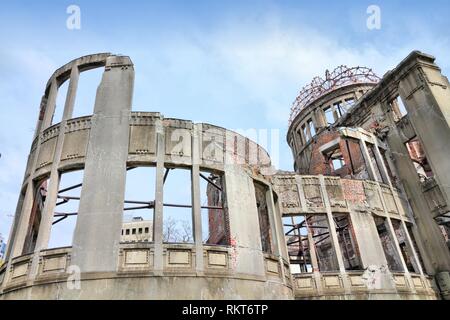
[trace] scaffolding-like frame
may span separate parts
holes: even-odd
[[[313,79],[311,83],[304,87],[303,87],[291,108],[291,112],[289,122],[290,126],[298,114],[306,107],[321,97],[339,88],[355,84],[376,84],[382,79],[373,72],[373,70],[368,68],[359,66],[350,68],[344,65],[341,65],[332,71],[326,70],[325,79],[318,76]]]

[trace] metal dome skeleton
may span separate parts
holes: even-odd
[[[337,89],[354,84],[361,83],[361,84],[368,83],[378,83],[380,79],[373,71],[374,70],[364,67],[354,67],[350,68],[342,64],[330,73],[328,69],[325,74],[325,79],[317,76],[312,81],[312,82],[303,88],[294,102],[291,108],[291,113],[289,121],[289,126],[297,115],[307,106],[314,101],[328,93]]]

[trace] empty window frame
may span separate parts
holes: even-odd
[[[310,118],[307,122],[307,123],[309,130],[310,136],[311,138],[315,136],[316,134],[316,132],[313,120],[311,119]]]
[[[164,188],[163,192],[164,196],[163,225],[163,241],[166,243],[194,243],[193,228],[192,190],[191,169],[177,168],[165,168],[164,181]]]
[[[306,215],[306,221],[308,230],[310,230],[313,241],[314,250],[315,250],[318,262],[319,271],[324,272],[335,272],[339,271],[339,266],[335,250],[333,245],[327,218],[325,214],[316,214],[312,215]]]
[[[255,188],[256,204],[258,212],[259,225],[262,248],[262,251],[266,253],[272,254],[273,252],[272,237],[272,233],[269,216],[269,211],[267,201],[267,194],[268,188],[260,183],[255,182],[254,184]]]
[[[40,224],[45,203],[47,195],[47,190],[49,181],[48,179],[44,179],[35,183],[34,194],[34,199],[32,208],[29,220],[28,228],[22,253],[26,254],[34,252],[35,247],[39,231]]]
[[[348,214],[333,214],[333,218],[335,225],[338,240],[340,248],[343,258],[345,269],[349,271],[354,270],[362,270],[363,268],[361,262],[359,251],[350,218]]]
[[[156,167],[129,167],[126,174],[125,195],[123,221],[123,226],[127,228],[125,234],[121,238],[122,242],[153,242],[153,232],[150,232],[146,234],[137,233],[135,228],[146,227],[151,231],[153,230],[155,194],[156,176]],[[130,229],[132,230],[130,234]]]
[[[397,179],[394,174],[388,161],[386,151],[387,153],[387,151],[381,148],[379,148],[380,153],[387,171],[389,177],[391,181],[395,186],[397,182]]]
[[[419,176],[420,180],[423,181],[434,176],[431,166],[427,158],[423,147],[419,139],[416,137],[407,142],[406,145],[410,159],[412,160],[415,167],[416,171]]]
[[[90,115],[94,114],[94,108],[97,90],[101,82],[104,69],[103,67],[100,67],[82,72],[80,72],[74,106],[72,118]]]
[[[345,167],[346,163],[343,155],[339,146],[336,147],[336,148],[330,151],[325,154],[324,155],[326,161],[332,169],[333,173]]]
[[[199,180],[200,184],[200,199],[202,223],[202,242],[209,245],[230,245],[229,224],[228,213],[226,207],[224,183],[224,178],[222,174],[215,173],[207,171],[201,171]]]
[[[310,138],[309,133],[308,135],[308,130],[305,124],[304,123],[301,127],[303,136],[304,143],[305,143],[309,142]]]
[[[328,106],[323,110],[327,124],[330,125],[334,124],[336,121],[335,117],[333,113],[333,110],[331,106]]]
[[[359,140],[354,139],[350,138],[345,138],[345,145],[347,150],[349,162],[349,168],[354,178],[364,180],[369,179],[369,175],[368,173],[366,164],[363,157]]]
[[[374,145],[370,143],[364,142],[366,144],[369,155],[369,157],[373,167],[375,175],[374,180],[380,182],[387,183],[387,181],[385,181],[384,177],[381,172],[381,165],[379,164],[375,154],[375,150],[376,150]]]
[[[354,98],[347,98],[349,99],[345,99],[343,105],[342,103],[342,107],[346,114],[354,105],[355,103],[356,102]]]
[[[340,101],[338,102],[333,104],[335,111],[335,115],[336,119],[338,119],[342,117],[345,113],[346,112],[344,108],[343,109],[343,105],[342,101]]]
[[[374,221],[375,221],[378,233],[385,255],[388,265],[390,271],[395,272],[404,272],[401,261],[395,246],[394,242],[388,229],[386,218],[378,217],[374,217]]]
[[[71,246],[75,229],[81,194],[84,170],[78,170],[74,171],[66,172],[61,173],[57,198],[57,201],[55,205],[54,218],[48,246],[49,248],[53,248]]]
[[[308,238],[308,227],[304,216],[292,216],[290,217],[283,217],[283,223],[286,245],[287,245],[290,264],[292,274],[309,273],[313,271],[313,268],[311,259],[310,244]]]
[[[407,110],[404,104],[402,99],[398,96],[397,98],[391,101],[390,105],[394,115],[394,121],[397,122],[407,115]]]
[[[59,85],[56,98],[55,105],[55,109],[52,118],[51,124],[53,125],[58,123],[62,121],[68,89],[70,80],[66,80],[62,83],[58,84]],[[63,81],[61,80],[56,80],[59,81]]]
[[[404,260],[407,267],[408,271],[415,273],[420,273],[420,270],[414,258],[413,250],[416,250],[416,253],[419,255],[418,251],[410,246],[405,233],[405,229],[402,226],[401,221],[395,219],[391,219],[395,234],[400,247],[401,252]],[[412,239],[411,232],[409,234]]]

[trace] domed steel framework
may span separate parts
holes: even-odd
[[[312,82],[303,88],[294,102],[291,108],[291,113],[289,121],[289,126],[300,111],[314,101],[328,93],[339,88],[355,84],[378,83],[380,79],[373,71],[374,70],[364,67],[353,67],[349,68],[343,64],[332,71],[331,73],[327,70],[325,74],[325,79],[317,76],[312,81]]]

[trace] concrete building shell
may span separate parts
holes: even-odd
[[[414,51],[394,70],[385,75],[378,83],[372,73],[368,82],[358,81],[331,89],[312,99],[292,116],[287,138],[294,154],[295,172],[276,172],[272,167],[268,153],[254,142],[230,130],[207,124],[196,124],[186,120],[164,118],[159,112],[131,112],[134,77],[133,64],[129,58],[106,53],[81,57],[58,69],[47,84],[7,250],[7,261],[0,271],[0,299],[399,299],[435,299],[440,296],[448,298],[450,254],[438,223],[446,224],[449,164],[445,144],[449,137],[450,90],[448,80],[442,76],[432,57]],[[152,242],[121,242],[127,170],[150,166],[155,168],[155,201],[132,202],[153,210]],[[164,183],[169,171],[178,168],[188,170],[190,175],[191,203],[193,234],[193,242],[177,243],[164,241],[163,224],[165,208],[172,205],[164,201]],[[59,186],[62,173],[84,169],[73,241],[70,247],[48,249],[48,244],[58,202],[65,199]],[[72,118],[80,72],[99,67],[105,68],[97,93],[93,116]],[[416,136],[421,141],[421,168],[429,163],[435,175],[424,179],[419,176],[405,144]],[[69,84],[62,121],[52,124],[57,90],[66,80]],[[405,103],[408,115],[396,118],[392,102],[400,95]],[[208,200],[206,206],[200,203],[200,179],[208,180]],[[208,210],[209,238],[203,242],[202,209]],[[80,288],[69,285],[73,275],[79,276]],[[347,103],[341,114],[339,101]],[[430,119],[430,109],[436,117]]]

